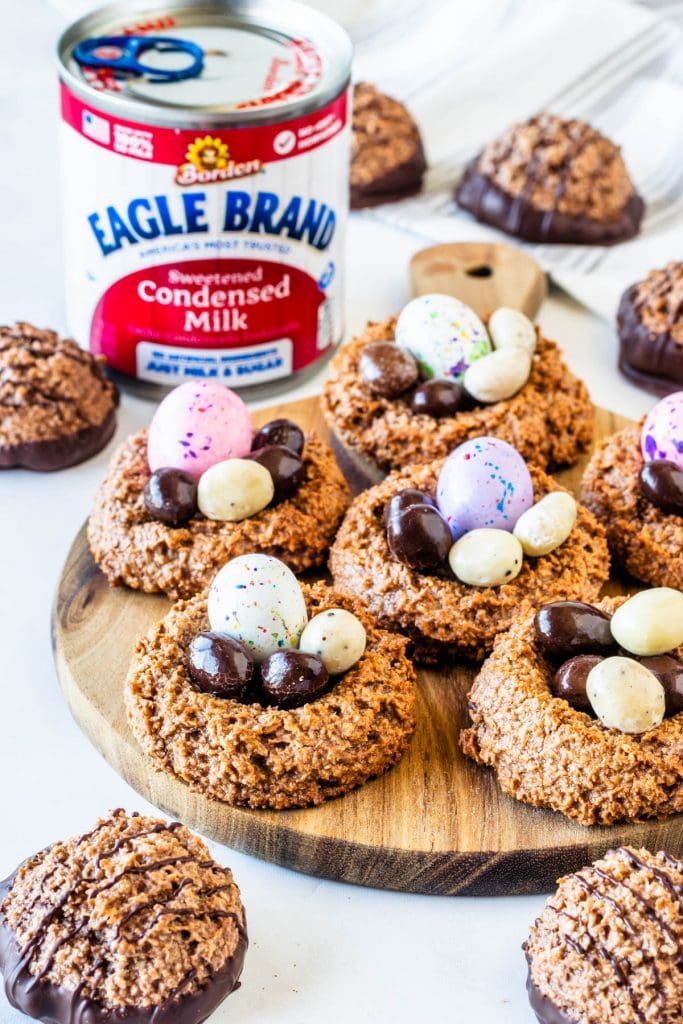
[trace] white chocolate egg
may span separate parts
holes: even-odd
[[[481,403],[491,404],[511,398],[527,383],[531,370],[531,356],[522,348],[515,347],[497,350],[485,355],[467,369],[463,377],[463,384],[468,394]]]
[[[455,576],[463,583],[478,587],[498,586],[513,580],[521,570],[523,562],[523,549],[518,539],[511,533],[505,530],[486,528],[478,528],[465,534],[452,545],[449,554],[449,564]]]
[[[217,574],[211,584],[208,597],[208,615],[212,630],[225,633],[244,645],[258,663],[277,651],[296,648],[308,618],[302,589],[292,571],[280,560],[264,554],[248,554],[231,559]]]
[[[587,677],[586,692],[591,705],[601,722],[607,727],[631,734],[639,734],[656,727],[662,722],[665,712],[665,692],[660,680],[642,664],[630,658],[619,656],[605,658],[592,668]]]
[[[536,330],[531,320],[521,311],[507,307],[499,307],[490,317],[487,325],[489,335],[495,349],[499,350],[514,347],[522,348],[531,356],[535,352],[537,341]]]
[[[658,587],[640,592],[631,597],[618,608],[613,615],[610,624],[613,637],[622,648],[637,656],[650,656],[668,653],[683,643],[683,592],[667,587]]]
[[[272,476],[264,466],[252,459],[228,459],[213,466],[204,472],[199,481],[197,491],[197,501],[199,509],[203,515],[212,520],[237,522],[261,512],[272,500],[274,495],[274,484]]]
[[[441,294],[427,294],[415,298],[404,307],[398,318],[395,333],[396,343],[415,357],[422,377],[427,378],[443,377],[459,380],[470,365],[491,351],[491,343],[483,323],[472,309],[454,297]]]
[[[299,649],[320,658],[330,674],[334,675],[346,672],[358,662],[364,653],[366,645],[366,632],[364,626],[354,614],[342,608],[331,608],[319,613],[309,620],[301,636]]]
[[[576,523],[577,507],[575,499],[568,493],[561,491],[555,491],[545,496],[520,516],[515,525],[513,532],[520,542],[526,555],[536,557],[550,553],[566,541]]]

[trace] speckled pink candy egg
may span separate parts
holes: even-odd
[[[533,505],[533,484],[525,461],[512,445],[493,437],[481,437],[467,441],[454,450],[446,460],[439,475],[436,492],[437,505],[449,524],[454,540],[476,528],[494,528],[512,531],[518,518]]]
[[[641,435],[641,449],[645,461],[664,460],[673,462],[683,471],[683,391],[679,391],[664,398],[652,409],[645,421]]]
[[[209,382],[187,382],[174,389],[160,404],[150,424],[148,436],[148,460],[151,471],[167,467],[183,470],[198,479],[211,466],[230,458],[240,458],[250,451],[252,439],[252,426],[247,406],[237,394],[220,384]]]

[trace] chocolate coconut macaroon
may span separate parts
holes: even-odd
[[[59,470],[79,463],[93,456],[107,444],[115,431],[118,390],[105,374],[102,362],[71,339],[60,339],[54,331],[37,328],[27,323],[18,323],[13,326],[0,327],[0,405],[3,409],[0,424],[0,469],[20,467],[36,471]]]
[[[534,242],[604,245],[622,242],[638,234],[644,211],[644,202],[635,190],[618,147],[589,124],[579,119],[566,120],[549,113],[542,113],[526,121],[513,125],[503,135],[489,143],[468,167],[454,194],[457,203],[479,220],[516,237]]]
[[[355,86],[353,97],[351,178],[351,208],[356,209],[393,201],[412,195],[420,191],[426,163],[422,142],[418,128],[405,106],[397,100],[382,93],[369,83],[361,82]]]
[[[19,1010],[48,1024],[201,1024],[238,985],[248,944],[244,909],[231,872],[212,859],[205,844],[182,824],[115,810],[82,835],[56,842],[26,860],[0,887],[0,968],[8,1001]]]
[[[680,1021],[683,1001],[683,974],[679,955],[683,944],[683,862],[666,853],[625,847],[608,851],[603,859],[560,880],[557,892],[548,900],[524,947],[529,970],[527,987],[532,1008],[540,1024],[675,1024]]]
[[[617,315],[618,334],[620,343],[619,368],[624,375],[640,386],[658,395],[665,395],[683,389],[683,262],[671,262],[666,267],[650,271],[645,278],[629,287],[622,296]]]

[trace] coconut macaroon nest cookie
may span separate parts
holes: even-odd
[[[666,853],[624,847],[610,850],[594,864],[561,879],[556,893],[549,898],[524,947],[528,968],[528,989],[530,1004],[540,1024],[679,1024],[683,1002],[683,971],[680,964],[683,945],[683,862]]]
[[[185,384],[174,390],[161,402],[149,429],[130,437],[114,455],[106,478],[99,487],[88,524],[88,538],[93,557],[112,585],[123,584],[142,591],[166,593],[171,599],[190,596],[206,588],[217,571],[230,557],[257,550],[280,557],[298,573],[322,563],[350,499],[348,487],[329,446],[314,436],[305,437],[299,426],[288,420],[276,419],[254,432],[246,406],[236,394],[219,385]]]
[[[183,825],[118,810],[99,820],[92,830],[68,840],[55,843],[28,859],[0,887],[0,966],[9,1003],[25,1013],[49,1024],[119,1024],[201,1024],[238,985],[248,943],[244,909],[231,872],[212,859],[204,843]]]
[[[503,135],[491,142],[469,166],[455,193],[457,203],[481,221],[522,239],[541,243],[611,244],[628,240],[638,233],[644,211],[644,202],[636,192],[618,147],[590,125],[579,119],[566,120],[549,113],[543,113],[524,122],[513,125]]]
[[[314,805],[351,790],[393,766],[405,752],[415,726],[415,673],[405,654],[406,639],[381,630],[351,602],[342,598],[323,583],[302,586],[280,561],[260,554],[232,559],[215,578],[208,594],[180,603],[137,644],[126,683],[125,701],[131,729],[156,769],[174,775],[205,796],[241,806],[281,809]]]
[[[331,547],[329,564],[336,590],[362,604],[381,626],[409,636],[415,658],[428,662],[455,656],[481,659],[520,611],[561,595],[593,600],[608,577],[609,557],[603,531],[592,516],[538,467],[528,465],[511,446],[496,438],[477,438],[460,445],[445,462],[440,460],[393,473],[354,500]]]
[[[98,453],[111,438],[116,427],[117,388],[106,376],[101,362],[70,339],[60,339],[54,331],[38,329],[27,323],[18,323],[12,327],[0,327],[0,469],[19,467],[40,471],[59,470],[79,463]]]
[[[583,825],[609,825],[615,822],[666,817],[683,811],[683,592],[658,587],[624,599],[604,599],[593,605],[563,599],[540,606],[534,615],[525,615],[496,641],[492,654],[484,663],[469,694],[470,726],[461,732],[461,745],[465,755],[493,768],[503,791],[523,802],[559,811]]]
[[[419,129],[403,104],[381,92],[369,83],[359,82],[354,86],[353,99],[351,145],[350,198],[351,209],[356,209],[401,199],[419,192],[426,167],[426,161]]]
[[[645,278],[626,289],[621,298],[617,316],[618,333],[620,345],[619,368],[624,375],[655,394],[664,395],[683,388],[683,262],[671,262],[666,267],[650,271]]]
[[[514,445],[521,454],[545,468],[572,464],[589,445],[593,430],[593,411],[586,387],[568,370],[555,343],[546,340],[522,312],[503,307],[494,312],[485,325],[472,309],[450,295],[423,295],[409,302],[399,316],[368,324],[363,334],[341,347],[332,360],[330,374],[322,389],[322,407],[329,424],[345,445],[385,470],[446,456],[455,446],[472,437],[492,434]]]
[[[612,435],[600,443],[588,464],[582,482],[582,499],[606,529],[609,546],[616,561],[638,580],[654,585],[664,585],[683,589],[683,392],[678,392],[661,400],[640,425],[629,427]]]

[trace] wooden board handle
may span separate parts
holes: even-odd
[[[496,243],[465,242],[440,244],[421,250],[414,255],[410,264],[412,294],[441,293],[452,295],[466,303],[481,316],[503,306],[519,309],[533,320],[547,293],[547,278],[539,264],[528,254],[512,246]]]

